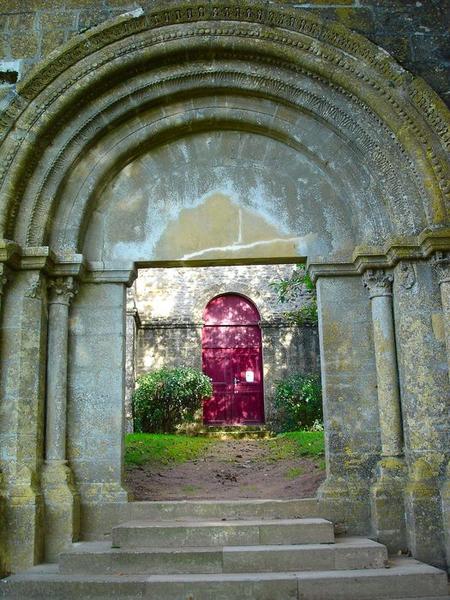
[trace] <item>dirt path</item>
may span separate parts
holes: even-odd
[[[147,465],[140,467],[135,466],[127,468],[126,483],[135,500],[231,499],[254,498],[293,498],[312,497],[325,477],[321,460],[310,458],[284,458],[276,460],[270,446],[262,440],[233,440],[213,442],[201,457],[182,464],[169,467],[162,466],[154,467]]]

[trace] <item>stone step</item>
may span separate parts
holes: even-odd
[[[73,574],[139,574],[226,573],[296,571],[384,568],[387,558],[386,547],[371,540],[360,538],[346,538],[331,544],[236,546],[227,546],[220,548],[160,548],[144,549],[140,548],[124,550],[111,548],[107,542],[89,542],[75,544],[73,550],[60,554],[60,573]]]
[[[123,524],[112,529],[112,546],[118,548],[179,547],[200,547],[267,545],[290,544],[307,544],[334,543],[334,530],[333,525],[330,521],[319,519],[288,519],[266,520],[230,521],[197,521],[187,522],[134,521]]]
[[[444,572],[411,559],[400,558],[388,569],[372,569],[345,571],[324,571],[281,573],[202,574],[196,575],[107,575],[95,576],[59,574],[53,565],[42,566],[0,582],[0,598],[11,600],[70,600],[81,599],[110,600],[115,597],[124,600],[135,600],[139,598],[147,600],[209,600],[213,599],[228,600],[244,599],[263,600],[423,600],[430,598],[447,600],[447,578]]]
[[[84,531],[84,538],[88,540],[97,540],[102,539],[105,532],[110,532],[112,527],[128,521],[143,520],[175,521],[181,519],[187,519],[192,521],[206,519],[219,520],[224,518],[228,520],[249,519],[270,519],[313,518],[321,516],[319,503],[316,498],[282,500],[268,499],[261,500],[249,499],[219,501],[215,500],[177,501],[149,501],[118,503],[112,503],[104,505],[87,504],[83,506],[83,510],[85,526]]]

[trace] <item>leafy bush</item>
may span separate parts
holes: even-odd
[[[304,429],[311,429],[318,430],[323,419],[321,386],[319,377],[315,375],[294,374],[284,380],[277,382],[273,406],[272,429],[278,432],[294,431]]]
[[[310,292],[311,296],[308,302],[302,306],[296,309],[284,312],[284,317],[291,323],[300,326],[307,324],[315,326],[318,322],[318,313],[315,286],[306,270],[305,265],[298,263],[289,278],[272,282],[270,284],[277,294],[279,303],[295,303],[305,291]]]
[[[170,433],[174,431],[176,426],[186,421],[192,421],[195,413],[201,406],[202,400],[211,396],[212,392],[211,379],[196,369],[185,367],[178,367],[174,368],[162,368],[149,373],[139,378],[137,382],[138,386],[133,395],[133,404],[135,428],[136,432],[155,433]]]

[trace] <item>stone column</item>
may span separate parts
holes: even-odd
[[[370,513],[369,490],[373,469],[379,458],[379,422],[377,406],[376,373],[370,316],[370,308],[359,276],[321,275],[317,276],[317,288],[321,366],[325,435],[325,445],[327,476],[318,493],[322,514],[336,522],[343,522],[351,535],[368,535],[370,528]]]
[[[434,255],[433,262],[440,289],[443,314],[443,328],[446,342],[449,377],[450,375],[450,252],[439,252]]]
[[[45,373],[47,332],[46,281],[40,269],[16,270],[13,281],[8,281],[8,293],[4,295],[2,304],[3,324],[1,333],[0,388],[0,468],[3,477],[5,498],[4,524],[6,548],[6,569],[10,571],[23,570],[43,560],[42,528],[43,522],[43,498],[41,493],[39,473],[42,467],[43,445],[43,412],[45,397]]]
[[[440,289],[443,315],[443,330],[446,342],[448,369],[448,373],[450,378],[450,252],[439,252],[434,255],[433,264],[437,277]],[[445,549],[447,568],[450,564],[450,462],[448,462],[445,476],[441,488],[441,495],[443,522],[443,528],[445,540]]]
[[[122,487],[124,443],[125,342],[126,282],[101,282],[83,282],[72,306],[69,328],[68,418],[67,454],[77,485],[80,496],[83,517],[82,534],[84,538],[99,539],[117,513],[117,504],[128,502],[128,492]]]
[[[6,545],[6,490],[3,489],[4,485],[3,475],[0,470],[0,577],[7,575],[6,556],[7,552]],[[7,278],[4,264],[0,264],[0,332],[1,330],[1,317],[2,299],[4,287],[7,282]]]
[[[448,406],[450,386],[443,320],[441,294],[430,262],[402,260],[395,266],[394,293],[394,303],[398,357],[401,387],[402,411],[405,439],[405,454],[408,467],[408,479],[404,494],[406,524],[408,548],[416,559],[441,567],[445,565],[445,543],[442,525],[442,514],[441,487],[448,457],[448,436],[450,425]]]
[[[138,316],[134,296],[134,288],[127,290],[127,299],[125,335],[126,356],[125,369],[125,429],[126,433],[132,433],[134,429],[132,401],[132,396],[135,388],[136,374],[136,347],[137,325]]]
[[[442,510],[442,517],[444,537],[444,545],[446,558],[447,568],[450,564],[450,460],[447,464],[446,472],[440,490]]]
[[[381,447],[381,459],[377,465],[375,479],[371,489],[371,510],[372,526],[377,539],[388,546],[391,551],[399,550],[405,546],[405,532],[403,490],[406,470],[403,455],[403,438],[398,371],[396,351],[392,293],[393,276],[381,270],[370,269],[365,272],[363,279],[364,285],[368,289],[371,302],[371,307],[377,379],[378,408],[379,412]]]
[[[5,266],[2,263],[0,266],[0,313],[1,315],[1,311],[2,299],[4,287],[8,280]]]
[[[74,486],[72,474],[66,459],[67,399],[67,370],[68,346],[69,305],[77,290],[76,284],[72,277],[60,277],[50,281],[48,286],[49,292],[48,304],[49,310],[46,413],[45,463],[42,477],[46,516],[45,556],[47,560],[52,561],[78,537],[79,527],[79,497]]]

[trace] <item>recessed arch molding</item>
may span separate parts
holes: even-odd
[[[124,324],[126,293],[141,267],[304,262],[317,286],[326,429],[327,479],[311,506],[325,517],[345,523],[353,534],[370,534],[395,550],[409,548],[414,556],[443,567],[447,560],[444,535],[448,496],[448,413],[450,337],[449,112],[439,97],[423,82],[399,66],[386,51],[340,25],[328,23],[304,11],[261,0],[173,1],[126,13],[77,35],[39,64],[3,98],[0,120],[0,393],[0,517],[6,502],[6,568],[23,568],[45,559],[51,561],[79,535],[92,540],[132,514],[122,482]],[[246,292],[237,285],[225,291],[219,284],[198,301],[224,291]]]

